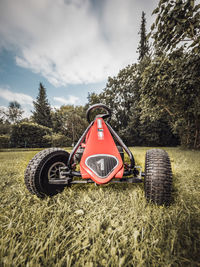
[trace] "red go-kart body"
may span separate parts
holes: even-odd
[[[80,164],[80,169],[81,175],[83,179],[91,179],[98,184],[102,184],[107,183],[113,178],[123,178],[124,168],[122,158],[107,126],[102,118],[96,118],[86,137],[86,142],[84,152],[81,159]]]

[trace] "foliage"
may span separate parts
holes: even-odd
[[[33,101],[34,106],[33,119],[36,123],[47,127],[52,128],[52,127],[51,108],[47,98],[46,91],[46,90],[42,84],[43,83],[40,83],[39,88],[39,92],[36,101]]]
[[[10,136],[5,134],[4,135],[0,135],[0,148],[8,148],[10,145]]]
[[[102,94],[97,95],[90,95],[89,101],[90,105],[99,100],[109,106],[113,109],[113,118],[111,122],[125,142],[130,145],[176,145],[180,141],[183,146],[195,148],[200,148],[200,52],[200,5],[195,5],[193,0],[184,0],[171,1],[161,0],[153,13],[157,15],[156,21],[152,26],[152,36],[154,39],[154,54],[150,57],[145,49],[146,40],[145,17],[144,12],[142,15],[142,21],[140,30],[139,57],[139,62],[121,70],[116,77],[108,78],[108,83]],[[183,41],[187,41],[187,45],[181,46]],[[178,45],[179,49],[175,49]],[[166,52],[162,52],[164,48]]]
[[[172,148],[166,148],[172,160],[173,176],[173,204],[168,208],[147,204],[144,195],[143,184],[109,184],[105,186],[85,185],[73,185],[54,197],[40,200],[29,193],[23,182],[24,171],[29,161],[39,151],[25,150],[20,150],[0,152],[1,171],[0,182],[1,199],[0,204],[1,213],[0,220],[0,266],[7,266],[108,266],[198,266],[200,261],[200,208],[199,204],[200,188],[199,180],[200,152],[196,151],[181,150]],[[134,148],[132,150],[138,165],[144,165],[146,148]]]
[[[6,117],[4,108],[0,107],[0,124],[4,123],[6,121]]]
[[[53,121],[53,130],[55,133],[59,133],[66,136],[70,141],[71,139],[71,144],[77,142],[78,140],[81,136],[87,126],[87,123],[85,117],[85,111],[84,107],[80,106],[75,107],[71,105],[64,105],[59,109],[55,111],[52,115]]]
[[[200,34],[199,26],[200,22],[200,5],[195,5],[194,1],[188,0],[168,1],[160,0],[159,4],[153,13],[157,15],[156,21],[152,26],[152,37],[154,38],[155,52],[154,57],[151,62],[142,75],[142,98],[141,96],[142,115],[143,119],[147,110],[148,116],[152,121],[162,116],[167,115],[174,132],[178,133],[182,145],[195,148],[200,148],[200,111],[199,113],[200,101],[199,72],[200,66],[199,64]],[[181,46],[185,40],[187,45]],[[166,52],[161,52],[163,48]],[[179,49],[175,49],[178,45]]]
[[[92,105],[100,103],[100,100],[99,95],[94,92],[90,93],[88,93],[88,104],[86,104],[86,108],[88,109],[90,105]]]
[[[147,66],[148,67],[150,63],[150,57],[146,57],[137,64],[130,65],[120,71],[116,77],[109,77],[107,85],[103,92],[98,95],[92,94],[89,99],[89,104],[91,105],[100,102],[107,104],[113,111],[111,122],[112,126],[118,133],[125,143],[129,145],[152,145],[156,146],[161,145],[176,145],[178,142],[177,138],[172,134],[170,126],[167,119],[162,116],[155,121],[148,119],[149,114],[146,110],[146,118],[142,120],[141,111],[142,110],[141,103],[141,86],[142,74]]]
[[[42,138],[46,141],[47,144],[51,144],[52,147],[68,147],[72,145],[72,140],[68,137],[64,135],[60,134],[53,134],[51,135],[46,135]]]
[[[198,53],[200,45],[200,27],[199,29],[200,21],[200,4],[195,4],[195,0],[174,0],[168,1],[164,0],[160,0],[157,8],[153,12],[153,14],[158,14],[154,24],[152,25],[151,29],[154,33],[152,35],[155,41],[155,46],[168,50],[171,48],[175,48],[179,43],[185,41],[188,43],[189,47],[194,49],[194,52]]]
[[[139,58],[137,59],[141,60],[146,56],[148,56],[149,52],[149,46],[147,37],[146,28],[146,23],[145,12],[142,12],[142,17],[140,29],[139,35],[140,33],[140,39],[138,48]]]
[[[0,135],[5,135],[3,134],[9,135],[11,133],[11,129],[12,125],[7,121],[3,122],[0,122]]]
[[[14,147],[46,147],[51,146],[51,142],[47,139],[45,139],[46,134],[47,135],[51,135],[51,129],[47,127],[39,125],[34,123],[26,122],[21,122],[23,123],[19,123],[12,126],[11,141],[11,145]]]
[[[4,113],[6,114],[5,115],[8,121],[12,123],[17,123],[22,117],[23,112],[24,112],[21,107],[21,105],[16,101],[12,101],[14,102],[10,102],[8,107],[8,111]]]
[[[128,66],[120,71],[116,77],[109,77],[106,87],[103,92],[99,95],[99,99],[104,103],[109,106],[112,110],[112,118],[111,123],[115,129],[118,131],[127,127],[131,110],[133,108],[134,102],[133,100],[134,94],[137,94],[138,87],[137,80],[137,65],[133,64]]]
[[[200,103],[200,86],[199,88],[200,80],[200,57],[191,53],[184,53],[182,48],[181,48],[168,55],[164,54],[158,57],[158,56],[151,62],[142,75],[142,97],[141,101],[142,111],[142,117],[145,118],[147,113],[149,118],[153,121],[164,115],[169,117],[170,124],[172,125],[174,131],[179,134],[182,144],[191,147],[198,148],[200,145],[199,135],[200,131],[200,113],[199,109]]]

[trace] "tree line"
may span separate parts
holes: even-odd
[[[65,105],[62,106],[58,109],[53,110],[50,105],[47,96],[46,90],[42,83],[40,83],[37,99],[33,103],[34,109],[30,118],[22,118],[23,111],[19,103],[15,101],[10,103],[7,111],[1,111],[0,124],[0,147],[39,147],[62,146],[72,146],[78,139],[87,125],[85,117],[85,107],[81,106]]]
[[[200,27],[200,5],[191,0],[160,0],[157,8],[152,12],[156,17],[149,33],[147,35],[145,12],[142,13],[141,24],[139,33],[140,37],[138,48],[138,62],[123,68],[115,77],[109,77],[106,86],[100,94],[92,93],[88,94],[88,103],[84,106],[63,105],[58,109],[52,110],[47,98],[46,90],[40,82],[38,98],[33,102],[34,108],[32,115],[29,119],[22,119],[22,111],[18,102],[10,102],[7,112],[1,112],[0,125],[0,146],[5,147],[9,146],[22,147],[71,146],[78,140],[87,125],[85,117],[85,112],[90,105],[101,102],[109,106],[113,112],[111,123],[113,127],[128,145],[163,146],[175,146],[180,144],[185,147],[199,149],[200,145]]]

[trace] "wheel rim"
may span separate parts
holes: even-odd
[[[65,163],[61,162],[55,162],[54,165],[53,163],[49,169],[48,174],[48,180],[51,180],[60,179],[60,167],[66,167]]]

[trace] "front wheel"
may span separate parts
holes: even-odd
[[[147,200],[147,201],[151,201],[158,205],[169,205],[171,201],[172,179],[172,175],[170,159],[168,155],[164,150],[160,149],[152,149],[147,151],[146,155],[145,166],[145,173],[144,184],[145,196]]]
[[[25,174],[25,184],[30,193],[34,194],[41,198],[45,197],[45,195],[52,196],[64,190],[64,185],[57,185],[48,183],[52,179],[59,179],[60,173],[60,167],[66,167],[69,156],[69,153],[64,150],[56,148],[48,148],[50,149],[45,149],[36,154],[33,158],[29,163],[26,169]]]

